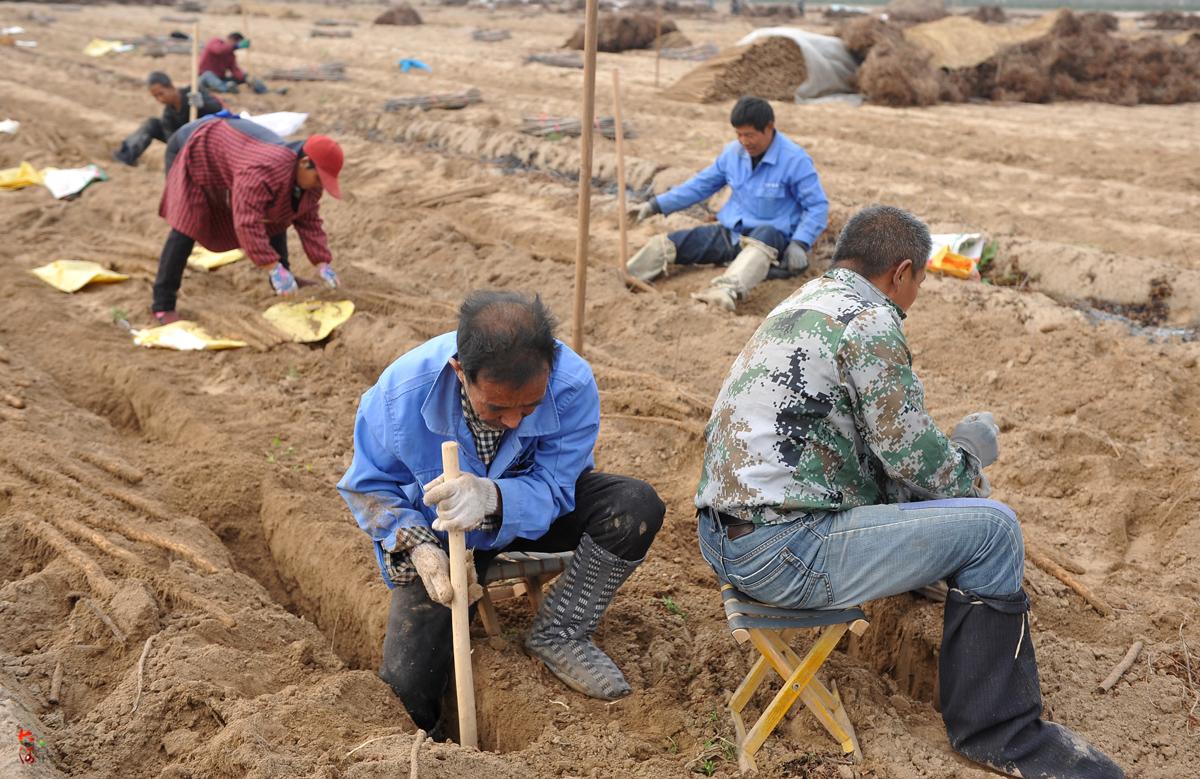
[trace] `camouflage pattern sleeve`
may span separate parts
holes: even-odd
[[[925,409],[924,390],[911,365],[912,360],[896,314],[887,308],[877,307],[863,312],[848,324],[838,350],[838,360],[844,383],[850,393],[854,417],[865,442],[881,463],[888,476],[913,492],[926,497],[968,497],[976,494],[975,483],[980,475],[978,464],[949,441],[932,420]]]

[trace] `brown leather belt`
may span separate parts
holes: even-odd
[[[747,522],[728,514],[717,511],[716,514],[719,522],[725,529],[726,535],[729,540],[736,540],[750,534],[755,530],[756,526],[753,522]]]

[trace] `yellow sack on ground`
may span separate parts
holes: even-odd
[[[107,283],[127,280],[129,276],[108,269],[94,262],[77,260],[57,260],[48,264],[31,270],[34,275],[59,290],[69,293],[77,291],[90,283]]]
[[[230,339],[214,338],[197,323],[185,319],[165,325],[142,330],[133,331],[135,345],[171,349],[184,351],[193,350],[219,350],[246,347],[246,342]]]
[[[0,170],[0,189],[7,190],[13,190],[41,184],[42,178],[38,171],[28,161],[23,161],[19,167]]]
[[[113,52],[128,51],[134,47],[118,40],[107,40],[95,38],[88,43],[82,51],[85,55],[93,57],[99,57]]]
[[[200,270],[210,271],[246,258],[244,253],[240,248],[224,252],[213,252],[197,244],[187,260],[188,267]]]
[[[271,306],[263,315],[272,325],[296,342],[305,343],[323,340],[337,327],[349,319],[355,309],[354,303],[348,300],[328,302],[314,301],[282,302]]]

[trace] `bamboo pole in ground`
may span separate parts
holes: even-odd
[[[467,747],[478,748],[475,698],[469,630],[469,579],[467,569],[468,562],[465,543],[465,532],[452,530],[448,535],[451,586],[453,591],[452,610],[452,637],[454,668],[460,744]],[[457,442],[449,441],[442,443],[443,475],[447,481],[460,476]]]
[[[192,36],[191,79],[190,87],[192,95],[197,94],[198,86],[199,28],[198,22],[193,23]],[[189,109],[189,121],[196,121],[198,117],[198,107],[193,103]]]
[[[655,291],[650,285],[630,275],[627,268],[629,257],[627,222],[626,183],[624,156],[624,139],[623,120],[621,106],[619,70],[613,70],[613,98],[614,124],[617,160],[618,216],[620,235],[620,243],[618,259],[618,269],[620,277],[627,286],[646,291]]]
[[[248,13],[244,4],[241,11],[242,23],[242,28],[241,32],[247,41],[251,39],[250,27]],[[250,48],[242,49],[242,70],[249,73],[250,64],[249,60],[250,54]]]
[[[661,54],[661,33],[662,9],[661,2],[656,3],[656,32],[655,47],[656,51],[655,66],[655,88],[659,88],[659,78]]]
[[[598,25],[598,0],[587,0],[585,22],[585,50],[584,58],[583,113],[581,119],[581,150],[579,180],[578,231],[576,251],[575,284],[572,348],[582,356],[583,348],[590,214],[591,181],[593,154],[593,129],[595,114],[595,77]]]

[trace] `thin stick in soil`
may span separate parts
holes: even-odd
[[[1104,693],[1109,691],[1135,662],[1143,649],[1144,643],[1139,640],[1134,643],[1129,649],[1123,658],[1097,687],[1097,692]]]
[[[1097,596],[1085,585],[1073,578],[1069,572],[1036,547],[1032,545],[1027,541],[1025,547],[1026,555],[1036,566],[1057,579],[1075,592],[1096,611],[1104,617],[1111,617],[1114,613],[1112,608],[1102,599]]]
[[[135,699],[130,713],[131,715],[137,711],[142,693],[145,662],[156,634],[152,634],[147,639],[137,665],[137,686]]]
[[[116,592],[116,587],[99,566],[90,556],[45,521],[31,515],[24,515],[24,524],[29,533],[45,543],[82,572],[91,590],[104,599],[110,597]]]

